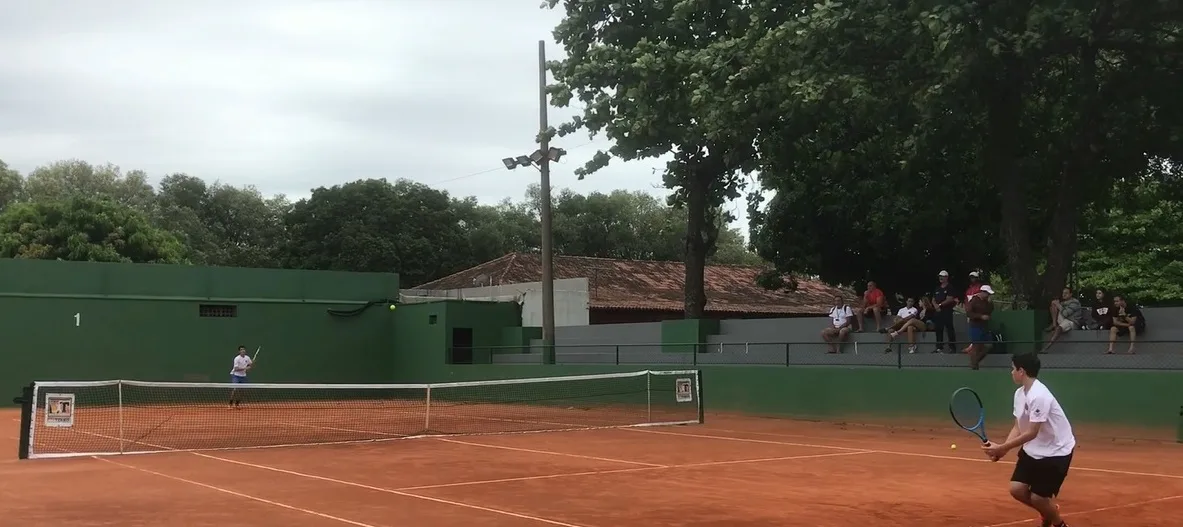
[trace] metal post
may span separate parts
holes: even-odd
[[[615,349],[615,363],[616,365],[620,365],[620,346],[616,344]]]
[[[549,128],[547,115],[548,105],[546,92],[547,72],[544,40],[538,40],[540,150],[542,154],[539,164],[541,176],[541,204],[540,208],[542,236],[541,245],[542,274],[541,278],[543,290],[542,306],[543,315],[544,364],[555,364],[555,348],[553,260],[551,200],[549,141],[547,134]]]
[[[784,344],[785,352],[785,365],[788,366],[790,365],[790,351],[791,345],[790,343],[786,343]]]

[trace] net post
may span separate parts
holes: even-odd
[[[35,400],[33,383],[22,387],[22,392],[19,401],[20,405],[20,433],[18,443],[18,459],[28,459],[30,453],[32,424],[33,426],[32,411]]]
[[[431,403],[431,387],[429,384],[425,389],[425,417],[424,432],[426,433],[430,431]]]
[[[647,409],[647,414],[646,423],[652,423],[652,380],[653,372],[647,372],[646,377],[646,387]]]
[[[118,426],[119,448],[119,453],[124,454],[124,440],[125,436],[124,431],[124,413],[123,394],[122,390],[123,386],[122,380],[117,382],[117,396]]]
[[[785,363],[784,361],[785,366],[789,366],[791,361],[790,356],[791,343],[784,343],[784,353]]]
[[[696,371],[695,379],[697,395],[698,409],[698,420],[699,424],[705,424],[705,407],[703,399],[702,376],[702,370],[700,369]]]

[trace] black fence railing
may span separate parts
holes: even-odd
[[[555,365],[673,365],[690,366],[715,365],[784,366],[855,366],[903,368],[970,367],[970,356],[963,351],[967,343],[956,343],[953,353],[946,349],[939,351],[931,340],[914,346],[898,340],[890,343],[865,340],[844,343],[839,353],[830,353],[824,342],[731,342],[668,344],[558,344],[554,346]],[[1115,347],[1115,353],[1107,353],[1109,342],[1076,340],[1056,344],[1045,351],[1042,341],[996,341],[986,346],[989,352],[980,362],[980,368],[1009,368],[1009,354],[1039,352],[1043,363],[1049,368],[1078,369],[1183,370],[1183,341],[1144,340],[1138,342],[1134,353],[1127,353],[1129,342],[1123,339]],[[493,346],[452,348],[446,351],[449,364],[546,364],[546,355],[541,344],[516,346]]]

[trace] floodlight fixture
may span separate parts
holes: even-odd
[[[502,158],[503,165],[508,169],[511,170],[515,169],[518,165],[517,160],[512,157]]]

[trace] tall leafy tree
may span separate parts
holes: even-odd
[[[943,267],[991,267],[1002,259],[1015,291],[1027,299],[1048,299],[1068,280],[1082,211],[1104,199],[1114,180],[1144,174],[1151,156],[1179,159],[1183,141],[1183,45],[1179,37],[1183,5],[1169,1],[1104,0],[1085,4],[1063,0],[1028,2],[890,2],[855,0],[791,3],[764,1],[744,2],[744,17],[751,21],[748,33],[712,44],[717,54],[739,49],[731,66],[714,71],[721,89],[710,90],[710,106],[696,112],[704,123],[726,130],[750,129],[759,152],[762,184],[777,196],[753,212],[753,239],[760,252],[785,271],[817,273],[832,281],[850,282],[865,278],[913,283]],[[700,5],[699,17],[712,11]]]
[[[77,197],[103,197],[119,204],[129,206],[146,213],[151,211],[155,201],[155,191],[148,181],[147,174],[142,171],[135,170],[125,173],[118,167],[110,164],[97,166],[78,159],[55,162],[35,169],[26,176],[24,186],[24,194],[27,199],[34,201],[68,200]]]
[[[730,59],[722,55],[709,53],[710,45],[728,36],[740,36],[748,29],[739,2],[643,2],[611,0],[564,1],[565,17],[553,33],[566,52],[566,59],[549,64],[557,83],[549,88],[554,104],[566,107],[574,98],[584,105],[581,115],[558,130],[560,135],[580,129],[610,138],[615,144],[608,152],[599,152],[587,165],[577,171],[581,178],[607,165],[612,156],[625,160],[670,155],[663,178],[665,185],[674,191],[670,202],[687,210],[684,243],[685,281],[685,317],[701,318],[706,304],[703,269],[718,240],[720,203],[737,196],[742,180],[736,176],[752,162],[752,141],[720,129],[708,130],[692,111],[708,94],[709,83],[702,73]],[[556,8],[559,0],[549,0],[549,8]]]
[[[190,259],[198,264],[249,267],[278,267],[282,265],[287,239],[287,231],[284,219],[291,204],[282,196],[266,198],[254,187],[235,187],[219,183],[209,184],[199,178],[182,174],[173,174],[162,179],[157,200],[156,215],[160,224],[181,235],[188,246]]]
[[[19,203],[8,207],[0,214],[0,257],[84,261],[158,263],[183,263],[183,245],[172,233],[154,226],[146,215],[128,205],[119,203],[107,198],[85,197],[72,197],[64,200],[42,200]]]
[[[314,190],[310,198],[296,202],[287,218],[291,240],[287,264],[296,268],[381,272],[398,272],[406,284],[420,284],[463,268],[464,261],[456,249],[464,246],[462,220],[448,194],[407,180],[391,183],[385,180],[368,179]]]
[[[1163,181],[1147,178],[1131,188],[1122,182],[1114,186],[1115,203],[1107,209],[1094,209],[1086,213],[1086,226],[1080,242],[1080,251],[1076,271],[1078,284],[1090,288],[1101,288],[1128,295],[1136,302],[1153,305],[1183,305],[1183,187],[1177,179]]]
[[[0,212],[7,206],[23,198],[24,190],[24,179],[18,171],[9,168],[7,164],[0,160]]]

